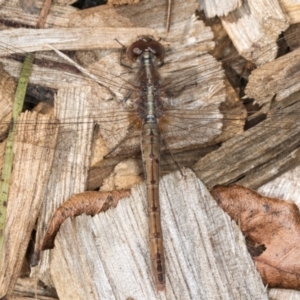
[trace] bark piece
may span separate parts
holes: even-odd
[[[253,191],[238,185],[233,185],[229,187],[218,186],[212,189],[212,194],[219,204],[230,216],[234,220],[238,223],[249,245],[251,241],[251,248],[256,254],[252,256],[265,284],[271,287],[276,287],[294,289],[300,289],[300,266],[299,261],[300,253],[299,249],[300,235],[300,212],[298,207],[292,202],[277,199],[263,196]]]
[[[121,198],[126,197],[130,195],[130,193],[125,191],[100,192],[92,191],[82,193],[73,195],[70,199],[62,204],[55,212],[48,226],[41,246],[41,250],[45,250],[54,248],[54,243],[55,237],[61,225],[67,218],[71,218],[83,214],[94,216],[96,214],[103,212],[112,207],[117,207],[118,202]]]

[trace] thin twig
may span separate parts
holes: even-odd
[[[39,16],[39,21],[38,19],[37,26],[35,27],[40,28],[44,28],[47,15],[48,15],[52,2],[52,0],[45,0],[44,4]]]
[[[172,0],[168,0],[168,4],[167,17],[167,25],[166,27],[168,33],[170,29],[171,16]]]

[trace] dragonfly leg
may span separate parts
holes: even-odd
[[[127,92],[126,96],[124,96],[124,97],[121,101],[122,104],[125,104],[127,100],[128,100],[132,93],[132,91],[128,91],[130,92]]]
[[[120,58],[119,62],[121,66],[128,68],[132,70],[132,67],[126,64],[121,60],[123,60],[124,52],[126,49],[125,45],[122,44],[119,40],[115,38],[115,41],[119,43],[122,47],[120,53]]]

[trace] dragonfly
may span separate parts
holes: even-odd
[[[160,90],[161,80],[159,74],[155,68],[155,59],[162,65],[165,54],[165,51],[162,45],[149,36],[141,36],[135,44],[130,45],[127,51],[128,58],[133,61],[139,61],[140,65],[136,80],[139,88],[140,100],[137,111],[143,123],[141,133],[141,148],[146,180],[149,215],[150,254],[152,263],[153,272],[158,290],[163,290],[165,287],[165,267],[162,238],[160,216],[159,193],[159,171],[160,149],[161,139],[159,127],[159,120],[163,113],[163,108],[160,102]]]
[[[166,56],[165,66],[161,67],[162,78],[166,78],[162,88],[166,96],[163,100],[161,116],[162,139],[166,142],[165,151],[171,150],[173,152],[192,149],[214,145],[215,141],[220,137],[224,123],[229,122],[239,123],[239,128],[241,132],[245,119],[244,112],[239,109],[235,110],[224,118],[224,114],[219,109],[222,102],[218,95],[224,91],[224,87],[219,84],[223,79],[223,72],[219,63],[215,61],[207,54],[199,58],[187,68],[183,65],[187,62],[176,64],[176,54],[172,53]],[[103,153],[107,154],[111,151],[110,156],[117,156],[125,152],[130,156],[137,153],[139,148],[140,120],[138,114],[139,108],[134,93],[136,86],[127,79],[127,73],[122,79],[119,75],[113,77],[109,71],[100,72],[92,68],[93,73],[103,80],[110,89],[100,87],[103,96],[101,102],[89,104],[93,122],[89,120],[90,115],[82,114],[79,121],[73,117],[64,117],[60,120],[59,127],[67,133],[71,132],[71,124],[89,125],[92,129],[94,120],[99,124],[97,128],[106,142]],[[164,284],[164,266],[160,272],[156,272],[157,282],[162,288]],[[63,74],[67,80],[74,79],[82,81],[82,77],[73,71],[68,74]],[[162,254],[162,244],[158,238],[156,247]],[[238,133],[228,128],[226,133],[232,136]],[[52,76],[50,83],[58,86],[59,81],[54,80]],[[204,95],[202,103],[199,99],[198,94]],[[118,61],[118,54],[114,53],[114,61]],[[63,115],[67,112],[65,107],[61,108]],[[156,236],[157,230],[152,230],[152,236]],[[155,260],[155,263],[163,264],[162,260]],[[79,99],[84,98],[83,94],[79,95]],[[124,98],[124,92],[130,95]],[[65,148],[63,152],[68,152],[69,148]],[[158,266],[152,267],[157,270]],[[203,64],[199,64],[202,60]]]

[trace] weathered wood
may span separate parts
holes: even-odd
[[[115,38],[127,44],[135,40],[137,35],[147,34],[155,36],[157,31],[146,28],[122,28],[100,27],[95,28],[92,30],[87,27],[85,28],[59,28],[37,29],[23,29],[7,30],[1,31],[0,36],[1,42],[9,46],[10,47],[0,49],[0,56],[18,53],[41,51],[47,51],[51,50],[46,44],[50,44],[54,47],[60,50],[79,50],[104,49],[120,49],[120,45],[114,40]]]
[[[27,88],[34,58],[32,54],[29,54],[25,57],[22,68],[15,93],[13,102],[12,111],[11,125],[9,128],[8,136],[6,142],[6,147],[3,159],[3,164],[2,169],[0,191],[0,261],[2,261],[3,250],[4,244],[3,246],[4,235],[6,220],[8,195],[10,186],[11,175],[13,167],[13,160],[14,158],[13,147],[15,139],[15,133],[18,119],[23,109]]]
[[[21,3],[17,0],[13,0],[9,1],[5,1],[1,6],[0,14],[0,18],[5,25],[6,22],[8,26],[14,24],[23,26],[25,25],[29,27],[35,28],[39,18],[40,9],[43,7],[44,2],[43,0],[31,1],[22,1]],[[50,13],[48,14],[45,26],[46,28],[53,27],[67,27],[69,22],[69,16],[73,13],[77,11],[77,9],[69,5],[58,5],[53,4],[51,7]]]
[[[292,300],[299,299],[300,297],[300,292],[295,290],[293,290],[277,289],[273,288],[268,291],[269,300],[270,299],[279,299]]]
[[[90,87],[83,88],[59,90],[56,101],[56,110],[55,114],[58,120],[65,120],[69,118],[76,118],[78,122],[71,122],[66,126],[61,126],[58,138],[52,170],[47,187],[48,192],[45,196],[41,209],[39,221],[37,225],[36,248],[40,247],[46,228],[45,228],[53,214],[60,204],[69,198],[72,194],[84,191],[86,187],[86,182],[87,174],[91,152],[91,142],[93,130],[93,122],[89,117],[87,101],[90,96]],[[40,277],[42,281],[50,285],[52,282],[49,270],[49,253],[45,252],[37,269],[38,274],[36,276]]]
[[[123,185],[123,182],[128,183],[127,176],[136,177],[135,183],[139,183],[143,178],[143,168],[140,155],[134,159],[116,156],[118,157],[109,158],[99,161],[92,165],[89,171],[88,183],[87,190],[94,190],[107,184],[108,180],[110,188],[128,188],[133,185]],[[203,157],[214,150],[218,148],[217,144],[216,146],[206,147],[198,149],[180,151],[182,152],[173,153],[173,156],[167,151],[163,152],[160,163],[160,170],[161,176],[169,173],[178,170],[178,166],[174,163],[173,157],[174,157],[177,163],[181,168],[186,167],[191,168]],[[119,182],[122,178],[122,184]],[[94,142],[93,147],[96,146]],[[108,188],[104,189],[108,191]],[[129,162],[130,166],[127,163]],[[112,178],[114,177],[119,179]],[[116,166],[118,166],[116,170]]]
[[[113,6],[101,6],[86,10],[77,12],[69,16],[69,27],[89,27],[93,28],[98,26],[103,27],[111,26],[112,27],[123,27],[127,28],[144,27],[155,29],[159,33],[161,37],[166,38],[173,42],[177,41],[181,38],[183,33],[189,31],[189,26],[193,24],[193,20],[192,16],[198,6],[195,1],[172,1],[172,11],[173,13],[171,19],[170,30],[168,33],[166,28],[167,22],[167,11],[168,1],[148,0],[129,6],[111,7]]]
[[[257,64],[261,64],[272,60],[275,58],[277,50],[275,47],[269,48],[270,44],[275,42],[281,32],[285,30],[289,25],[288,19],[279,5],[278,1],[268,0],[270,1],[258,1],[244,1],[242,6],[221,19],[224,27],[238,51],[243,56],[248,60],[255,62]]]
[[[16,88],[16,84],[14,81],[1,67],[0,72],[1,72],[0,89],[1,92],[0,97],[1,104],[0,117],[1,122],[0,125],[0,139],[3,139],[8,130],[9,124],[10,124],[12,107],[13,104],[14,94]]]
[[[257,167],[252,170],[250,174],[248,174],[243,178],[237,181],[237,183],[249,188],[256,189],[263,184],[268,182],[273,179],[288,171],[293,169],[300,164],[300,151],[298,147],[297,149],[291,152],[291,148],[285,153],[279,156],[270,157],[272,158],[262,165]]]
[[[253,71],[249,78],[249,82],[246,88],[246,93],[249,98],[254,98],[256,103],[260,105],[270,104],[274,97],[273,104],[281,105],[279,102],[285,99],[292,94],[300,90],[299,76],[300,72],[300,65],[299,61],[300,55],[300,48],[277,59],[273,62],[264,65]]]
[[[127,6],[114,7],[109,5],[97,7],[82,11],[67,5],[59,5],[53,4],[46,20],[45,28],[58,27],[79,27],[89,27],[96,31],[96,27],[122,27],[126,28],[135,27],[143,27],[154,28],[161,33],[167,34],[166,26],[167,18],[167,1],[150,0],[152,1],[144,1],[130,6],[130,10]],[[22,20],[22,24],[29,26],[35,27],[38,20],[38,10],[43,6],[43,0],[34,1],[34,6],[27,9],[22,9],[17,0],[13,0],[2,4],[0,14],[0,19],[4,20],[8,20],[17,24]],[[187,25],[187,21],[198,7],[196,1],[173,1],[172,6],[172,11],[181,13],[174,13],[171,19],[171,26],[174,29],[169,33],[172,35],[182,33]]]
[[[204,11],[207,18],[215,18],[213,17],[218,16],[220,17],[225,16],[229,13],[241,7],[242,3],[242,1],[238,0],[229,0],[220,2],[218,1],[211,1],[199,0],[199,9]]]
[[[299,102],[279,112],[256,126],[224,143],[221,148],[208,155],[199,161],[193,168],[198,176],[208,187],[212,187],[217,184],[228,184],[234,182],[238,182],[239,178],[243,178],[243,184],[249,187],[255,188],[266,182],[267,178],[261,178],[262,181],[254,186],[247,184],[246,176],[252,173],[256,167],[261,167],[258,176],[262,177],[262,173],[268,178],[274,178],[275,174],[275,169],[271,174],[262,169],[263,165],[269,167],[268,162],[272,162],[276,164],[280,165],[280,156],[284,159],[287,155],[300,146],[299,121],[298,113],[300,106]],[[294,159],[294,163],[296,163],[293,154],[289,159]],[[276,163],[274,161],[275,156],[277,158]]]
[[[35,113],[26,113],[19,118],[20,125],[17,130],[14,146],[15,160],[8,201],[6,225],[4,236],[4,244],[3,255],[1,264],[0,287],[0,297],[12,292],[16,280],[19,274],[31,235],[33,229],[42,203],[41,199],[45,193],[45,189],[52,163],[54,151],[51,151],[55,144],[57,127],[53,117],[35,115]],[[53,124],[49,127],[49,122]],[[23,127],[26,123],[26,129]]]
[[[184,178],[178,172],[161,179],[161,190],[162,221],[166,255],[167,273],[167,287],[166,294],[156,292],[151,273],[150,261],[147,249],[148,240],[147,207],[144,186],[138,186],[132,190],[132,195],[129,199],[121,201],[117,208],[98,215],[93,218],[82,216],[64,223],[57,237],[56,245],[52,253],[51,270],[60,299],[85,299],[87,294],[89,299],[110,298],[114,297],[125,299],[129,297],[138,298],[172,299],[176,298],[193,299],[199,297],[203,299],[209,299],[222,297],[232,299],[240,297],[247,299],[259,298],[264,300],[266,296],[261,280],[252,266],[252,261],[242,241],[243,239],[237,228],[209,195],[206,189],[191,172],[186,172]],[[239,276],[246,271],[247,276]],[[80,260],[73,260],[77,256]],[[120,245],[119,240],[124,240]]]

